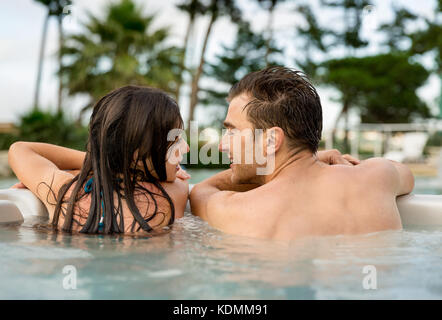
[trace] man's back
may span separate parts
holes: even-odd
[[[279,239],[293,239],[301,236],[312,235],[327,235],[367,233],[390,229],[400,229],[402,225],[396,203],[395,187],[391,176],[395,172],[389,172],[388,165],[383,164],[374,166],[370,163],[364,163],[357,166],[336,165],[330,166],[325,164],[315,173],[307,173],[299,180],[291,182],[287,176],[275,183],[275,189],[281,190],[273,200],[286,204],[286,208],[277,215],[278,223],[272,238]]]
[[[207,209],[211,216],[211,224],[226,232],[247,236],[280,240],[290,240],[305,236],[367,233],[391,229],[400,229],[402,225],[396,203],[396,196],[400,194],[399,185],[399,176],[394,164],[384,159],[370,159],[357,166],[335,165],[331,166],[318,162],[302,170],[286,171],[271,181],[250,191],[232,193],[227,201],[215,198],[209,202]]]
[[[263,70],[248,74],[232,87],[228,95],[229,106],[223,124],[226,130],[219,144],[219,150],[226,153],[230,160],[230,169],[215,175],[196,185],[190,195],[192,212],[222,231],[246,236],[289,240],[308,235],[350,234],[401,228],[401,222],[395,202],[396,196],[412,192],[414,180],[410,170],[404,166],[384,159],[376,159],[365,161],[350,161],[326,162],[331,164],[348,163],[349,167],[331,167],[321,164],[319,146],[323,129],[321,102],[317,91],[302,72],[282,67],[270,67]],[[337,150],[324,151],[333,158],[338,152],[340,158],[344,158]]]

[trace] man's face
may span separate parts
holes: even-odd
[[[232,183],[257,183],[260,177],[257,176],[257,166],[254,153],[255,146],[254,131],[253,125],[247,118],[247,111],[243,110],[245,105],[250,102],[251,98],[246,94],[241,94],[231,100],[226,118],[224,122],[224,126],[226,130],[219,145],[219,151],[228,153],[231,162],[232,178]]]

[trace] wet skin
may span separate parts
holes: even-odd
[[[257,163],[247,164],[239,154],[244,155],[245,137],[241,137],[241,148],[232,149],[232,140],[235,134],[228,131],[220,145],[220,150],[228,153],[233,162],[230,169],[222,172],[194,186],[190,195],[192,212],[206,221],[215,228],[228,233],[258,238],[281,240],[292,240],[305,236],[367,233],[392,229],[400,229],[402,225],[396,203],[396,197],[411,192],[414,185],[414,177],[405,165],[380,158],[374,158],[363,161],[348,161],[336,151],[328,151],[315,153],[305,150],[295,155],[287,144],[287,140],[282,129],[276,127],[267,129],[262,144],[254,147],[261,147],[266,151],[270,144],[274,151],[275,169],[267,175],[256,175]],[[225,128],[242,130],[253,128],[243,108],[251,99],[243,94],[232,99],[225,122]],[[271,133],[274,139],[269,139]],[[335,161],[329,161],[334,157]]]

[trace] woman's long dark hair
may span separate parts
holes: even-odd
[[[104,212],[104,227],[100,233],[108,234],[113,233],[123,233],[125,230],[122,205],[123,198],[135,219],[131,228],[131,232],[138,231],[142,229],[148,232],[152,231],[153,227],[147,223],[159,214],[163,214],[165,220],[167,215],[159,211],[156,196],[164,197],[170,205],[171,211],[169,225],[173,223],[175,212],[172,200],[159,182],[167,180],[166,164],[166,153],[172,142],[167,140],[168,133],[171,129],[184,127],[177,103],[162,91],[152,88],[136,86],[125,86],[111,92],[99,100],[94,107],[89,126],[89,135],[85,159],[80,173],[62,187],[58,193],[56,206],[52,223],[53,228],[57,228],[60,214],[64,214],[64,223],[61,230],[67,232],[72,232],[75,212],[75,203],[86,194],[83,189],[88,180],[93,178],[90,207],[85,224],[81,226],[80,233],[98,233],[100,220]],[[147,219],[142,216],[135,202],[134,195],[135,191],[145,194],[150,204],[154,203],[155,209]],[[153,184],[160,190],[160,195],[147,189],[139,182],[147,182]],[[146,159],[151,159],[152,166],[158,178],[154,177],[148,169]],[[69,199],[64,199],[67,191],[76,182]],[[114,194],[118,197],[118,207],[114,206]],[[67,206],[63,207],[66,202]]]

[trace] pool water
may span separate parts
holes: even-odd
[[[144,238],[54,235],[32,229],[29,224],[22,226],[0,226],[0,299],[442,299],[442,228],[405,229],[401,231],[388,231],[358,236],[317,237],[290,243],[283,243],[245,238],[223,234],[188,213],[183,219],[178,220],[169,233],[160,237]],[[377,290],[368,290],[363,287],[364,274],[363,267],[372,264],[376,269]],[[65,276],[63,269],[67,266],[74,266],[76,270],[76,289],[65,289],[63,285]]]
[[[0,226],[0,299],[442,299],[442,226],[434,227],[405,228],[400,231],[387,231],[364,235],[309,238],[289,243],[251,239],[224,234],[210,227],[207,223],[187,213],[184,218],[177,221],[169,233],[156,237],[115,237],[55,235],[32,228],[34,221],[28,221],[22,226]],[[363,273],[364,266],[375,266],[376,289],[365,289],[363,283],[368,274]],[[66,279],[75,275],[71,272],[63,273],[65,266],[74,266],[76,274],[76,289],[66,287]]]

